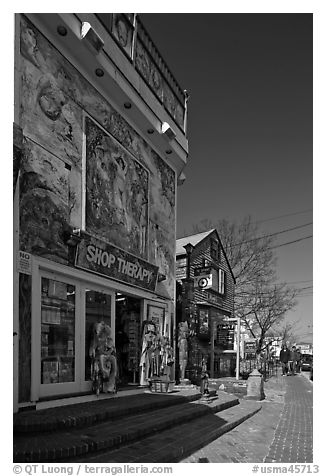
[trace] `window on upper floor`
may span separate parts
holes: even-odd
[[[224,270],[220,269],[218,271],[218,293],[223,294],[225,294],[226,280],[226,274]]]

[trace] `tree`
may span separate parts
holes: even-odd
[[[240,223],[231,223],[227,220],[223,219],[214,224],[209,220],[205,220],[195,227],[193,231],[198,232],[212,228],[216,228],[220,237],[227,256],[236,279],[234,308],[236,317],[240,317],[242,323],[250,333],[253,338],[257,340],[257,352],[259,355],[264,346],[264,340],[269,330],[276,326],[281,324],[287,312],[296,305],[295,297],[298,291],[283,283],[276,283],[276,258],[272,248],[273,242],[273,237],[269,235],[263,235],[257,224],[253,223],[249,215]]]
[[[297,323],[291,322],[287,322],[277,326],[270,329],[269,334],[271,336],[275,336],[279,337],[281,341],[286,343],[287,341],[291,346],[298,340],[297,329]]]

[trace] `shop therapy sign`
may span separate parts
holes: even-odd
[[[84,269],[121,281],[125,283],[134,285],[148,290],[155,291],[158,273],[158,267],[112,245],[90,236],[84,238],[78,246],[76,257],[75,266]]]

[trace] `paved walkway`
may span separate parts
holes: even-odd
[[[312,384],[299,374],[299,375],[287,378],[287,389],[285,397],[285,402],[282,414],[271,446],[264,462],[307,463],[313,463],[313,389]]]
[[[184,463],[208,462],[213,463],[256,463],[285,462],[297,463],[312,462],[312,394],[313,384],[301,375],[286,377],[279,376],[265,383],[265,390],[266,398],[263,402],[263,407],[261,411],[230,432],[223,435],[216,440],[182,461]]]

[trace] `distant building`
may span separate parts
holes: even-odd
[[[313,344],[311,343],[304,343],[298,342],[300,343],[296,343],[296,347],[298,348],[299,347],[302,354],[309,354],[313,355]]]
[[[186,318],[190,327],[189,348],[189,357],[186,375],[188,379],[197,380],[200,373],[203,356],[207,359],[211,377],[234,375],[236,362],[235,341],[235,327],[234,316],[234,297],[235,279],[220,238],[216,230],[211,230],[178,239],[176,249],[177,310],[177,323]],[[187,256],[186,248],[190,245]]]
[[[177,185],[185,180],[182,171],[187,163],[188,145],[186,130],[187,114],[187,96],[174,77],[136,14],[106,13],[31,13],[15,15],[15,46],[14,183],[14,250],[17,267],[14,271],[14,410],[36,406],[39,400],[90,393],[90,332],[95,323],[103,321],[111,327],[122,383],[139,383],[139,367],[142,344],[142,328],[146,320],[155,321],[159,332],[172,339],[175,327],[175,259],[176,197]]]

